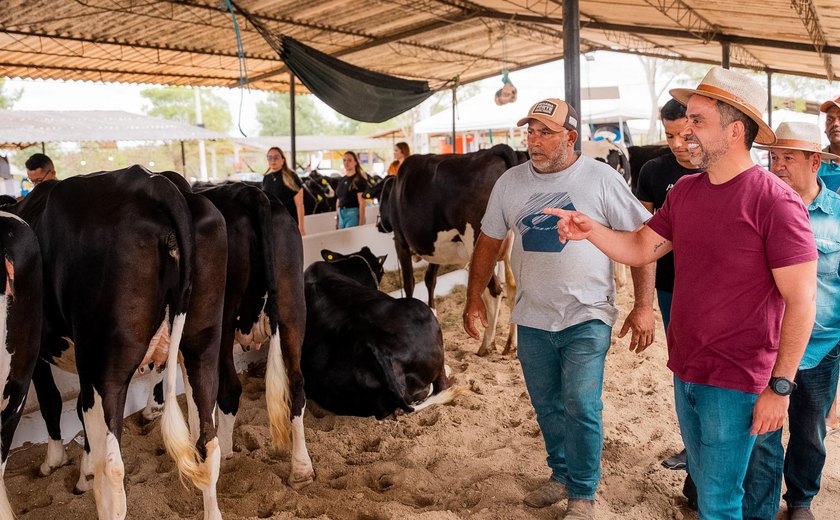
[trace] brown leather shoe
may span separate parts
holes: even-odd
[[[535,508],[542,508],[550,506],[567,497],[566,485],[550,477],[547,481],[534,490],[530,492],[524,497],[523,501],[525,505]]]
[[[811,511],[809,507],[795,507],[787,509],[787,520],[815,520],[815,517]]]
[[[595,520],[594,505],[594,500],[578,499],[569,499],[567,509],[564,520]]]

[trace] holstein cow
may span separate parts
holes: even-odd
[[[606,140],[600,140],[598,141],[581,141],[581,148],[582,154],[586,156],[607,164],[616,170],[625,180],[629,184],[631,181],[632,169],[628,158],[629,154],[624,145],[620,143],[616,143]]]
[[[374,416],[378,419],[394,414],[397,409],[412,412],[433,404],[450,402],[461,390],[451,387],[445,371],[443,342],[439,323],[430,308],[414,298],[395,299],[377,289],[383,275],[384,256],[378,258],[365,246],[361,251],[347,255],[325,250],[321,253],[324,260],[308,267],[304,274],[307,314],[308,318],[302,359],[307,395],[321,406],[337,414],[361,416]]]
[[[461,155],[410,155],[403,163],[397,176],[385,178],[381,188],[380,231],[393,232],[405,290],[408,297],[413,296],[414,282],[412,263],[412,253],[430,262],[425,277],[429,306],[434,310],[434,288],[439,265],[454,264],[464,266],[469,262],[480,231],[480,223],[496,180],[508,169],[527,160],[527,154],[515,151],[506,145],[496,145],[490,149]],[[491,323],[485,331],[478,355],[485,355],[493,348],[501,288],[498,280],[494,275],[483,295]],[[512,274],[506,261],[506,278],[509,305],[515,300]],[[516,348],[515,326],[511,325],[504,353]]]
[[[42,301],[42,266],[39,246],[34,232],[19,217],[0,211],[0,247],[3,257],[0,267],[3,279],[0,283],[0,339],[2,343],[0,353],[0,381],[3,391],[3,399],[0,403],[0,519],[10,520],[14,517],[2,479],[14,435],[23,411],[40,345]]]
[[[219,369],[219,437],[223,456],[231,455],[232,449],[232,432],[242,390],[233,357],[234,340],[248,350],[269,341],[268,361],[266,373],[266,396],[272,441],[277,448],[291,445],[292,456],[289,484],[296,489],[313,482],[314,473],[305,442],[303,419],[306,399],[300,361],[306,319],[303,286],[303,254],[302,241],[295,223],[282,203],[269,199],[262,190],[243,183],[231,183],[196,191],[216,206],[225,218],[228,244],[227,273]]]
[[[204,492],[206,520],[222,518],[214,499],[220,456],[212,419],[218,352],[205,343],[194,348],[182,343],[196,264],[196,233],[189,205],[176,187],[163,176],[153,175],[142,167],[134,166],[123,170],[93,174],[38,185],[19,205],[19,214],[34,227],[43,254],[44,302],[41,359],[78,372],[80,388],[77,406],[86,437],[77,490],[89,489],[88,475],[93,474],[93,488],[99,519],[120,519],[126,516],[126,499],[123,482],[124,470],[119,447],[127,389],[134,372],[150,363],[166,367],[165,409],[161,429],[166,448],[175,461],[180,472]],[[42,473],[47,473],[64,460],[63,447],[51,424],[50,413],[60,413],[61,400],[46,363],[38,361],[33,378],[51,439]],[[198,450],[191,441],[188,428],[176,400],[176,379],[179,351],[183,354],[184,366],[201,423]],[[210,228],[219,231],[218,220],[210,218]]]

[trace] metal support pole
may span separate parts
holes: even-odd
[[[562,7],[564,59],[565,101],[577,110],[578,114],[581,114],[580,72],[580,31],[579,0],[564,0]],[[575,151],[581,151],[581,141],[579,137],[575,144]]]
[[[185,178],[189,178],[187,177],[186,164],[186,160],[185,151],[184,140],[180,141],[181,154],[182,166],[182,174]]]
[[[289,165],[292,171],[296,171],[296,136],[295,103],[295,87],[296,83],[295,79],[295,75],[290,72],[290,88],[289,92],[290,98],[290,159]]]
[[[730,46],[729,42],[725,41],[722,44],[722,53],[721,66],[725,69],[730,69]]]
[[[772,114],[773,110],[772,93],[772,72],[767,70],[767,94],[768,98],[767,113],[768,111],[767,120],[768,124],[772,129]]]
[[[455,114],[457,100],[456,95],[457,90],[457,86],[452,88],[452,152],[453,154],[457,153],[457,148],[456,125],[456,112]]]

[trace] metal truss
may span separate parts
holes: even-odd
[[[797,13],[808,32],[815,49],[818,54],[823,60],[827,75],[828,81],[833,81],[834,77],[831,56],[825,53],[824,50],[827,45],[826,39],[817,15],[815,7],[811,0],[791,0],[791,6]]]

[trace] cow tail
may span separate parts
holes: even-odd
[[[272,445],[277,449],[290,447],[292,438],[291,409],[291,400],[288,377],[284,363],[279,332],[279,319],[277,285],[275,263],[272,215],[270,202],[262,196],[260,203],[255,205],[256,213],[256,228],[262,251],[262,258],[267,288],[267,296],[265,308],[271,330],[265,380],[266,384],[266,402]]]
[[[0,243],[0,253],[3,257],[0,262],[0,270],[2,270],[2,295],[0,295],[0,340],[2,340],[0,346],[3,350],[0,354],[2,357],[2,363],[0,363],[0,383],[4,386],[11,368],[11,358],[6,349],[8,309],[9,302],[11,295],[7,288],[11,288],[13,283],[10,271],[7,267],[8,260],[5,255],[5,251]],[[2,473],[5,468],[5,459],[0,466],[0,518],[5,519],[14,519],[15,517],[10,505]],[[9,403],[3,403],[4,408]],[[0,422],[0,428],[2,428],[2,422]],[[5,389],[1,389],[5,394]]]
[[[201,464],[202,457],[191,440],[189,430],[180,407],[177,402],[176,384],[178,369],[179,350],[184,328],[192,283],[192,273],[195,262],[195,235],[192,217],[185,200],[176,187],[163,177],[152,178],[152,182],[165,183],[166,188],[158,190],[162,198],[161,203],[164,213],[168,215],[175,234],[177,249],[170,248],[169,253],[177,262],[179,269],[179,283],[178,290],[170,305],[172,312],[171,334],[166,367],[164,403],[164,410],[161,423],[162,435],[166,449],[177,465],[181,477],[189,478],[196,487],[206,487],[210,482],[209,465]]]
[[[392,364],[389,358],[384,354],[374,345],[368,345],[381,370],[386,382],[387,388],[389,392],[394,397],[397,404],[401,409],[407,412],[413,412],[414,408],[406,401],[402,391],[403,385],[400,385],[396,380]]]

